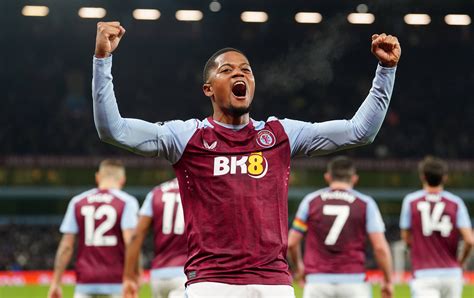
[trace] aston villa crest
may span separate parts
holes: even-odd
[[[256,140],[258,145],[264,148],[269,148],[275,145],[276,141],[276,139],[274,135],[271,131],[267,130],[262,130],[258,132]]]

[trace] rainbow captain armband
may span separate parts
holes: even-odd
[[[300,219],[299,218],[295,218],[292,224],[292,229],[293,229],[299,232],[304,233],[307,231],[308,227],[306,223]]]

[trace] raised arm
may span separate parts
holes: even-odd
[[[93,73],[92,90],[94,117],[95,125],[99,136],[103,141],[126,149],[144,156],[162,156],[174,163],[179,159],[186,144],[196,127],[196,121],[172,121],[161,125],[137,119],[123,118],[120,113],[114,91],[112,72],[112,58],[111,54],[117,47],[121,39],[125,33],[125,29],[117,22],[98,22],[97,29],[95,56],[93,60]]]
[[[343,149],[364,145],[372,142],[377,134],[382,124],[387,111],[391,97],[395,79],[396,66],[402,53],[397,38],[389,35],[382,34],[372,36],[372,52],[378,58],[379,63],[373,83],[368,95],[354,116],[349,120],[336,120],[318,123],[312,123],[285,119],[281,121],[290,139],[291,150],[292,156],[303,155],[320,155]]]

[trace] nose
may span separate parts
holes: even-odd
[[[232,78],[240,77],[244,77],[244,74],[240,68],[236,68],[233,73]]]

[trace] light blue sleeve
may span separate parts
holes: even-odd
[[[367,202],[366,222],[366,232],[369,233],[385,232],[385,226],[379,209],[377,205],[373,199],[372,199]]]
[[[457,228],[470,228],[472,227],[470,218],[465,204],[461,199],[458,203],[457,218],[456,220],[457,224]]]
[[[123,230],[128,229],[132,229],[136,228],[138,221],[138,215],[139,205],[137,199],[133,197],[131,197],[131,198],[127,200],[124,208],[121,220],[121,229]]]
[[[286,119],[280,120],[289,138],[291,151],[291,156],[309,155],[321,155],[330,153],[335,151],[363,145],[370,143],[374,140],[382,124],[387,111],[392,93],[395,80],[396,67],[392,68],[388,68],[378,65],[373,83],[368,95],[351,120],[336,120],[318,123],[313,123]]]
[[[406,230],[411,228],[411,216],[410,200],[407,199],[409,198],[405,198],[403,201],[402,206],[400,217],[400,221],[399,225],[400,229],[402,229]]]
[[[75,200],[71,200],[68,205],[68,206],[67,210],[60,227],[60,232],[63,233],[73,234],[77,234],[79,229],[78,226],[75,214]]]
[[[162,156],[168,160],[173,164],[179,160],[184,150],[187,143],[197,128],[199,121],[194,119],[186,121],[171,121],[163,124],[153,123],[137,119],[123,118],[120,113],[114,92],[113,79],[111,71],[112,67],[112,56],[105,58],[93,58],[93,71],[92,90],[94,117],[95,125],[100,139],[106,142],[144,156]]]
[[[153,210],[152,205],[153,195],[153,191],[147,194],[146,198],[143,203],[139,213],[140,213],[140,215],[149,217],[153,217]]]
[[[307,197],[304,198],[300,204],[298,210],[296,214],[296,217],[305,222],[307,222],[309,214],[309,204],[311,200],[310,200],[311,198],[307,196]]]

